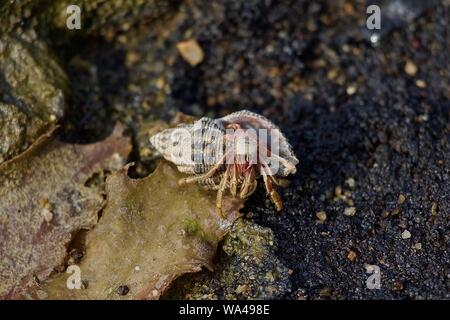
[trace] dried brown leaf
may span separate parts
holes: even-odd
[[[108,203],[98,224],[87,236],[86,255],[80,264],[81,278],[85,288],[69,290],[66,285],[69,274],[62,273],[49,280],[39,290],[39,296],[51,299],[158,299],[176,277],[186,273],[199,271],[204,265],[212,270],[212,260],[219,242],[229,230],[233,221],[239,216],[238,210],[243,202],[227,197],[224,203],[224,212],[228,218],[222,220],[216,211],[214,192],[208,192],[196,185],[185,187],[179,187],[177,181],[182,175],[170,164],[163,160],[153,174],[143,179],[135,180],[128,177],[126,168],[109,177],[106,186]],[[120,295],[119,287],[130,289],[126,295]]]
[[[26,296],[27,288],[38,282],[45,280],[55,268],[62,265],[67,254],[66,246],[78,230],[90,228],[96,224],[99,212],[104,204],[102,187],[96,186],[86,187],[85,183],[95,174],[105,169],[113,169],[121,166],[131,150],[130,140],[122,136],[122,126],[117,126],[112,135],[102,142],[88,145],[70,145],[58,141],[52,133],[40,138],[31,148],[17,157],[0,165],[0,298],[12,299]]]

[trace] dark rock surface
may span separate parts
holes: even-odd
[[[293,292],[286,297],[326,298],[395,298],[449,298],[450,249],[449,244],[449,117],[448,20],[448,3],[438,5],[404,27],[384,36],[375,48],[358,33],[358,21],[365,18],[365,6],[354,6],[340,0],[329,5],[313,2],[284,2],[234,1],[224,5],[210,4],[195,5],[185,9],[197,20],[186,19],[179,29],[197,39],[206,53],[205,62],[193,69],[183,61],[177,62],[171,94],[183,111],[220,114],[240,108],[249,108],[263,113],[278,122],[287,133],[300,159],[299,172],[288,189],[283,192],[286,208],[279,217],[266,198],[262,189],[249,201],[246,210],[252,213],[256,222],[273,230],[279,245],[278,254],[284,264],[292,270]],[[378,265],[381,270],[381,290],[371,290],[366,287],[366,265]],[[315,214],[324,210],[328,218],[319,224]],[[344,215],[345,208],[356,207],[354,216]]]

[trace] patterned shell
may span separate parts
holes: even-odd
[[[181,124],[174,128],[170,128],[156,134],[150,138],[150,142],[165,159],[175,164],[180,172],[191,174],[199,174],[208,172],[220,159],[218,155],[223,154],[224,150],[220,153],[217,146],[225,147],[216,142],[225,135],[225,128],[231,124],[239,124],[242,129],[254,129],[257,133],[259,129],[266,129],[268,140],[277,139],[279,142],[279,156],[295,167],[299,162],[294,153],[291,146],[278,127],[265,117],[247,110],[242,110],[218,119],[212,119],[205,116],[193,124]],[[281,176],[286,176],[293,173],[292,170],[281,163],[277,174]],[[206,158],[210,159],[206,164],[204,160]],[[207,153],[210,157],[203,157]]]

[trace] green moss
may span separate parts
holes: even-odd
[[[290,288],[289,271],[275,255],[276,243],[273,233],[269,229],[260,227],[252,222],[240,219],[233,226],[222,245],[223,253],[219,256],[217,266],[213,274],[205,272],[194,275],[186,275],[175,282],[165,297],[171,299],[271,299],[280,297],[287,293]]]
[[[187,235],[191,236],[200,237],[204,237],[204,233],[200,224],[200,223],[195,220],[191,219],[186,219],[183,221],[184,227],[185,232],[186,230]]]

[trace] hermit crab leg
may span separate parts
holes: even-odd
[[[225,190],[227,186],[227,183],[229,174],[229,170],[230,166],[227,166],[227,168],[221,181],[220,184],[217,194],[216,199],[216,207],[218,208],[220,216],[223,218],[224,218],[224,216],[222,210],[222,201],[223,193]]]
[[[181,186],[191,183],[200,181],[205,180],[212,177],[220,167],[222,164],[223,163],[218,163],[206,173],[201,175],[188,177],[187,178],[183,178],[178,181],[178,184]]]
[[[262,174],[265,185],[266,190],[270,196],[272,201],[275,205],[277,211],[281,211],[283,207],[282,201],[280,196],[277,191],[273,188],[272,181],[267,173],[266,165],[262,167],[262,168],[265,174]]]
[[[230,182],[230,193],[231,193],[233,197],[235,197],[237,193],[237,172],[236,165],[233,165],[233,171],[232,176]]]
[[[273,182],[274,183],[278,186],[285,188],[289,186],[289,180],[281,178],[278,178],[271,174],[269,174],[270,178]],[[268,172],[270,173],[270,170],[266,164],[261,164],[263,165],[265,169],[264,172]]]
[[[223,162],[231,152],[232,151],[230,151],[221,158],[208,172],[204,174],[180,179],[178,182],[179,185],[182,186],[190,183],[197,182],[211,178],[217,171],[221,166]]]
[[[249,181],[246,184],[244,189],[240,192],[239,196],[241,199],[245,199],[254,192],[257,186],[257,182],[255,179],[253,182]]]
[[[252,192],[249,192],[250,187],[252,187],[253,191],[256,187],[256,183],[257,184],[255,179],[254,174],[253,168],[251,168],[249,173],[247,173],[244,177],[244,181],[241,187],[240,193],[239,196],[241,199],[245,199]]]
[[[276,185],[284,188],[288,187],[290,183],[289,180],[280,178],[277,178],[272,175],[270,176],[272,180]]]

